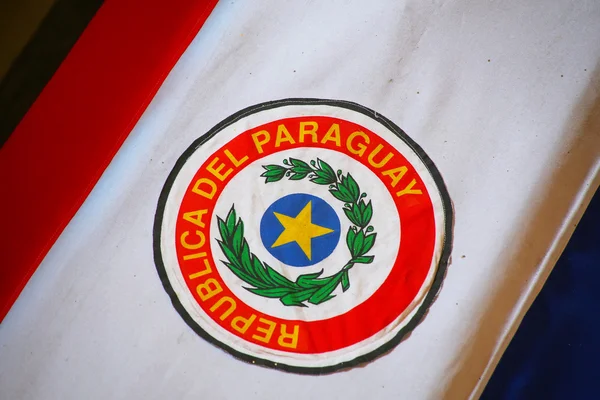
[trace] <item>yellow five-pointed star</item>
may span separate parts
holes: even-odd
[[[292,217],[275,212],[273,213],[283,226],[284,230],[273,244],[272,248],[280,246],[295,241],[306,255],[309,260],[311,260],[311,238],[318,237],[333,232],[333,230],[328,228],[313,224],[311,220],[312,203],[310,200],[305,207],[300,211],[296,217]]]

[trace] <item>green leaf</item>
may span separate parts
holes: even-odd
[[[301,180],[305,178],[308,174],[308,172],[304,172],[306,173],[294,173],[288,178],[291,180]]]
[[[322,268],[322,270],[318,272],[301,275],[297,278],[297,282],[300,278],[311,279],[315,279],[322,275],[322,274],[324,270]]]
[[[296,286],[294,283],[287,278],[276,271],[266,263],[264,263],[267,273],[272,280],[277,284],[280,286],[283,286],[291,288],[295,288]]]
[[[235,253],[239,255],[241,253],[243,240],[244,240],[244,225],[242,220],[240,219],[234,230],[231,241],[232,249]]]
[[[334,170],[331,167],[331,166],[324,161],[318,158],[317,159],[318,165],[320,169],[324,172],[326,177],[328,177],[332,184],[333,183],[337,181],[337,177]]]
[[[297,278],[296,283],[299,286],[303,288],[312,288],[319,287],[325,284],[327,280],[321,279],[316,279],[323,274],[323,269],[319,272],[301,275]]]
[[[270,170],[262,173],[260,176],[262,177],[266,177],[281,176],[283,172],[284,175],[286,171],[286,169],[285,168],[279,167],[279,169],[274,170]]]
[[[360,195],[360,191],[359,187],[357,183],[350,173],[348,173],[347,176],[347,180],[345,185],[349,191],[352,197],[353,201],[353,202],[357,202],[359,199]]]
[[[241,264],[245,271],[258,278],[259,278],[257,274],[255,274],[253,265],[252,264],[252,257],[247,241],[242,237],[242,248],[239,254],[238,253],[238,258]]]
[[[269,164],[271,165],[265,165],[261,166],[268,172],[269,171],[277,171],[283,168],[284,169],[286,168],[279,165],[273,164]]]
[[[244,271],[234,266],[233,264],[222,261],[225,266],[241,280],[258,288],[265,288],[270,287],[264,283],[257,280],[255,278]]]
[[[245,289],[249,291],[260,296],[271,298],[279,298],[284,296],[288,294],[294,290],[287,288],[278,287],[276,288],[257,289],[249,288]]]
[[[348,219],[355,225],[360,226],[360,216],[357,217],[356,214],[357,207],[353,206],[351,209],[343,208],[343,210]]]
[[[312,169],[309,164],[301,160],[300,160],[293,158],[290,157],[289,159],[293,166],[296,167],[303,168],[301,169],[311,171]]]
[[[347,180],[347,176],[346,176],[342,174],[339,176],[340,182],[341,185],[346,185]]]
[[[310,181],[316,184],[323,185],[329,185],[335,183],[335,181],[332,181],[329,177],[325,176],[326,174],[322,171],[318,170],[314,172],[316,176],[310,179]]]
[[[360,208],[360,206],[355,206],[351,208],[353,209],[352,210],[354,218],[357,222],[356,225],[363,227],[362,223],[362,214]]]
[[[377,234],[375,233],[365,237],[363,245],[361,247],[360,252],[356,255],[364,255],[373,247]]]
[[[345,199],[344,201],[350,203],[354,203],[355,201],[352,194],[346,185],[340,184],[338,186],[338,190],[344,195]]]
[[[370,264],[374,260],[374,256],[361,256],[359,257],[353,258],[351,261],[355,263]]]
[[[218,243],[226,258],[239,269],[243,269],[243,267],[234,253],[225,243],[217,240],[217,244]]]
[[[356,235],[356,232],[351,228],[349,228],[346,236],[346,240],[347,246],[351,253],[352,255],[352,250],[354,247],[354,243]]]
[[[338,285],[339,281],[332,276],[329,281],[315,292],[309,299],[309,303],[316,305],[328,300],[334,296],[329,297],[335,289]]]
[[[219,217],[217,217],[218,226],[220,235],[221,235],[222,240],[227,240],[228,236],[228,233],[227,228],[224,221]]]
[[[268,165],[263,167],[266,171],[259,176],[266,178],[265,182],[268,183],[272,182],[276,182],[280,180],[284,177],[287,170],[286,168],[278,165]]]
[[[317,290],[313,288],[314,289],[307,289],[293,293],[288,294],[282,297],[280,300],[284,305],[291,306],[296,306],[307,307],[303,302],[309,299],[313,294]]]
[[[255,276],[262,281],[267,283],[271,282],[271,286],[277,286],[270,278],[270,277],[260,261],[257,257],[252,254],[251,256],[252,262],[251,261],[253,271]],[[245,249],[247,246],[246,244]]]
[[[340,184],[339,183],[337,191],[336,189],[330,189],[329,192],[337,199],[346,203],[350,203],[353,202],[352,198],[348,190],[345,188]]]
[[[360,252],[363,247],[365,237],[364,232],[363,230],[359,230],[356,234],[353,244],[352,248],[351,249],[350,248],[352,257],[356,257],[362,255]]]
[[[239,259],[245,271],[249,272],[249,273],[258,278],[257,274],[254,273],[248,244],[247,244],[246,240],[243,240],[242,248],[241,252],[239,256]]]
[[[312,170],[311,168],[307,166],[306,168],[301,166],[296,166],[289,169],[293,172],[302,173],[308,173],[312,172]]]
[[[342,288],[343,292],[347,291],[349,289],[350,285],[349,277],[348,275],[348,271],[346,270],[344,271],[343,271],[341,279]]]
[[[369,223],[371,220],[373,214],[373,210],[371,201],[369,201],[364,208],[361,213],[361,227],[366,227]],[[364,206],[364,202],[362,199],[361,202]]]
[[[235,209],[233,204],[227,216],[226,221],[227,231],[228,233],[227,238],[228,238],[233,234],[236,223],[236,214]]]

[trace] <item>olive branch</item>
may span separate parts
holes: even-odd
[[[307,178],[314,184],[328,186],[328,191],[337,199],[344,203],[343,211],[353,225],[347,231],[346,242],[351,258],[337,273],[327,277],[321,277],[323,271],[301,275],[294,282],[288,279],[250,252],[249,246],[244,236],[244,224],[241,218],[237,218],[234,204],[225,219],[217,218],[221,240],[216,240],[228,261],[221,261],[239,278],[252,287],[244,287],[249,291],[260,296],[270,298],[279,298],[284,305],[306,307],[305,302],[315,305],[323,303],[334,297],[333,291],[341,284],[343,293],[350,288],[349,271],[355,264],[371,264],[375,256],[365,254],[373,247],[377,235],[370,223],[373,213],[372,201],[365,202],[366,193],[361,193],[359,186],[350,173],[344,175],[341,170],[334,171],[329,164],[319,159],[310,161],[310,164],[293,158],[283,160],[283,165],[266,165],[261,176],[265,178],[265,183],[277,182],[286,177],[290,180],[301,180]]]

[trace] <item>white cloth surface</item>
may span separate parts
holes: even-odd
[[[36,272],[0,327],[0,399],[135,399],[192,398],[215,399],[463,399],[479,395],[515,329],[559,255],[600,179],[600,1],[375,1],[222,1],[180,60],[93,191]],[[226,117],[251,104],[288,97],[313,97],[355,101],[388,117],[423,147],[442,173],[455,207],[454,250],[442,289],[421,324],[393,350],[365,366],[325,376],[302,376],[245,364],[197,336],[175,311],[157,276],[152,253],[152,229],[158,195],[178,156],[196,139]]]

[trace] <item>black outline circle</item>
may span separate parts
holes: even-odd
[[[153,231],[154,259],[158,274],[165,290],[168,294],[174,307],[188,325],[201,337],[239,359],[253,364],[300,374],[316,375],[330,373],[349,368],[371,361],[390,350],[400,343],[404,337],[418,325],[435,299],[444,279],[451,253],[453,237],[453,209],[450,197],[441,175],[430,158],[426,154],[404,131],[379,113],[353,102],[336,100],[300,98],[271,101],[251,106],[232,115],[219,123],[204,135],[194,141],[179,158],[167,179],[159,197]],[[385,126],[410,147],[421,160],[433,178],[441,197],[444,214],[444,239],[441,256],[433,282],[422,303],[413,317],[393,338],[378,348],[366,354],[361,355],[352,360],[329,366],[319,367],[303,367],[293,366],[251,356],[236,350],[217,340],[200,327],[191,317],[180,302],[168,279],[162,258],[160,246],[161,229],[165,204],[176,177],[185,163],[196,150],[223,129],[246,116],[259,112],[288,105],[326,105],[344,108],[366,115]]]

